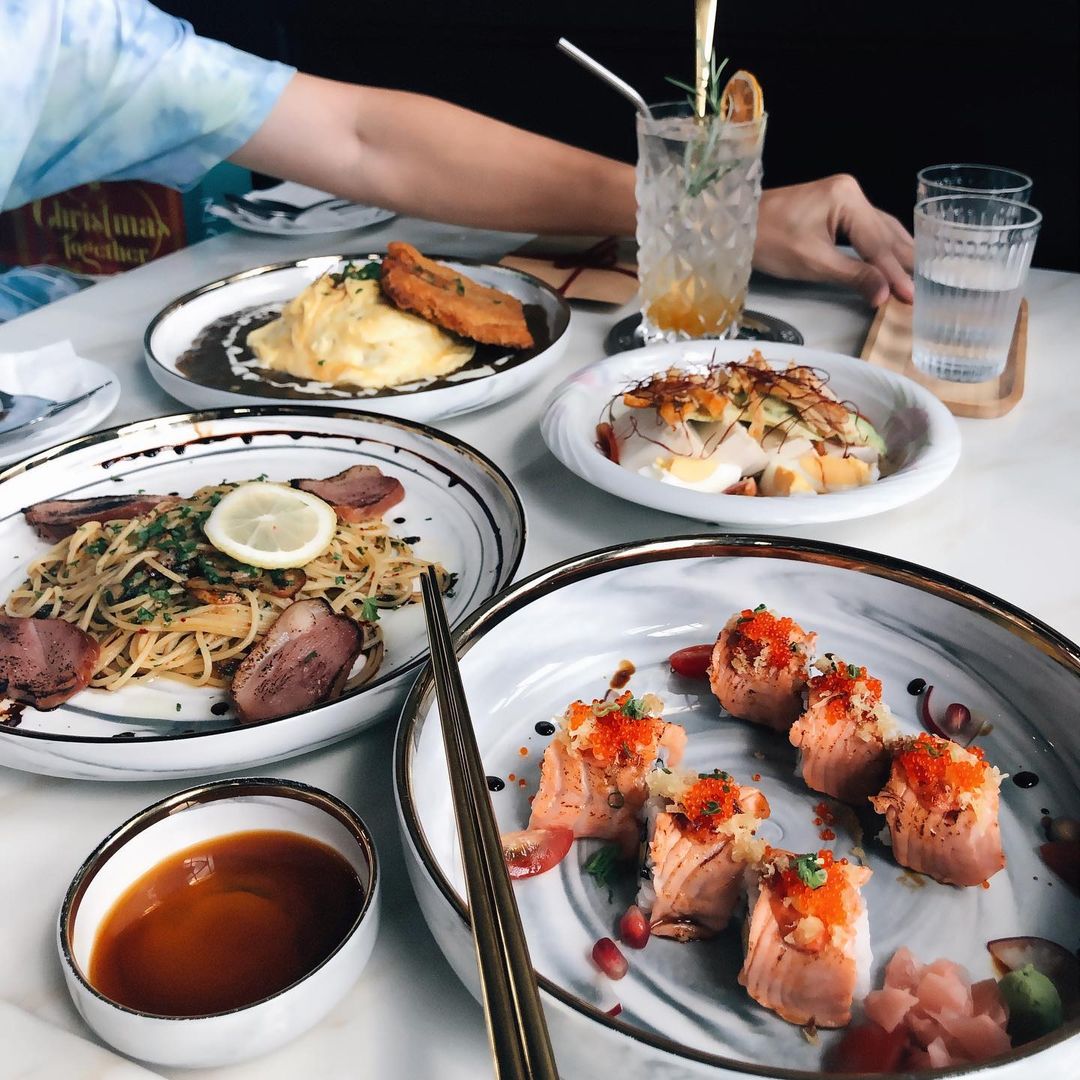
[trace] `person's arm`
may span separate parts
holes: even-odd
[[[230,159],[242,166],[411,215],[465,225],[526,232],[584,235],[634,235],[636,210],[633,167],[556,142],[427,96],[346,84],[298,73],[287,85],[262,126]],[[754,266],[781,277],[842,283],[858,290],[872,305],[882,303],[890,293],[910,301],[911,238],[897,221],[872,206],[851,177],[833,177],[765,192],[762,197]],[[853,259],[836,249],[838,235],[846,236],[862,259]]]
[[[257,171],[297,181],[362,202],[429,219],[511,231],[592,235],[633,235],[635,218],[633,167],[513,127],[436,99],[397,91],[350,85],[298,73],[289,83],[260,129],[230,160]]]

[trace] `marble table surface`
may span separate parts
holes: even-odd
[[[1024,608],[1073,639],[1080,638],[1080,576],[1076,569],[1080,518],[1080,275],[1034,270],[1029,282],[1030,320],[1026,393],[1014,412],[997,420],[959,420],[964,445],[959,467],[944,485],[916,503],[875,517],[800,530],[805,535],[900,557],[961,578]],[[390,767],[394,717],[332,748],[259,770],[325,787],[353,805],[372,829],[384,865],[384,921],[371,963],[354,989],[315,1030],[268,1057],[229,1069],[157,1073],[205,1080],[276,1080],[298,1076],[463,1080],[492,1075],[480,1008],[458,983],[422,920],[407,880],[395,817]],[[110,784],[55,779],[0,769],[0,854],[5,870],[0,880],[0,1077],[99,1077],[147,1075],[103,1050],[78,1016],[65,991],[53,941],[56,912],[73,871],[105,834],[138,809],[188,784],[181,782]],[[0,352],[24,350],[69,337],[80,354],[110,366],[121,380],[122,396],[109,425],[187,410],[155,386],[142,361],[142,335],[149,318],[174,297],[215,278],[255,265],[333,251],[379,250],[389,239],[408,239],[427,251],[494,259],[526,239],[403,219],[359,234],[291,241],[229,233],[193,246],[0,327]],[[587,485],[554,461],[539,436],[539,412],[548,391],[567,374],[601,356],[604,333],[629,311],[579,304],[573,314],[570,344],[557,370],[512,401],[441,424],[503,465],[528,508],[529,538],[521,575],[599,546],[650,537],[705,531],[699,522],[635,508]],[[857,355],[873,314],[855,298],[836,289],[754,280],[747,306],[779,316],[799,326],[810,346]]]

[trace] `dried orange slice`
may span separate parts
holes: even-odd
[[[763,115],[764,105],[762,88],[752,73],[744,70],[738,70],[729,79],[722,94],[719,113],[723,120],[734,123],[748,122],[758,119]]]

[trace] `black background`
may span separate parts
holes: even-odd
[[[1077,51],[1080,4],[1075,0],[1031,0],[1004,4],[934,0],[903,4],[853,0],[761,0],[751,4],[720,3],[716,51],[755,73],[763,85],[770,119],[764,160],[767,187],[843,172],[856,175],[873,201],[910,224],[916,170],[926,164],[967,161],[1006,165],[1030,174],[1034,181],[1033,203],[1046,215],[1034,260],[1040,266],[1080,270],[1080,74]],[[190,20],[198,32],[326,77],[430,93],[514,123],[627,161],[634,157],[633,114],[627,103],[555,49],[556,38],[566,36],[629,80],[651,101],[674,97],[663,75],[688,79],[693,63],[693,4],[688,0],[457,0],[372,0],[314,3],[306,0],[157,0],[160,7]]]

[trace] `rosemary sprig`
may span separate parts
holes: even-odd
[[[734,163],[717,164],[714,160],[717,143],[720,137],[721,105],[724,87],[720,77],[728,62],[728,57],[718,62],[714,51],[709,60],[709,76],[706,91],[706,103],[703,135],[688,140],[684,150],[684,168],[686,193],[688,197],[695,198],[734,168]],[[696,97],[695,88],[680,80],[667,76],[665,81],[685,91],[691,111],[695,111]]]
[[[706,116],[720,116],[720,105],[723,92],[723,87],[720,82],[720,76],[729,61],[726,57],[718,63],[714,52],[709,60],[709,75],[706,92]],[[682,81],[666,75],[665,81],[686,92],[691,111],[695,111],[696,103],[696,92],[695,88]]]

